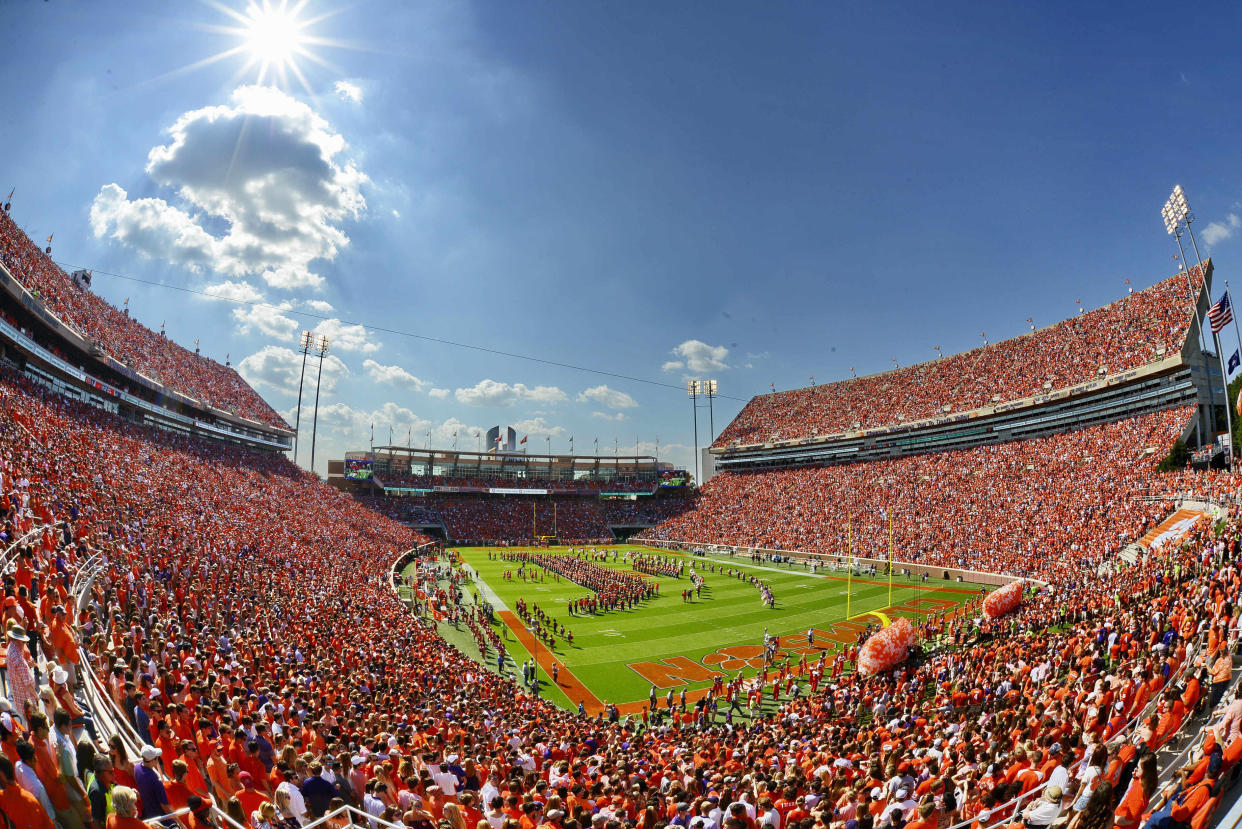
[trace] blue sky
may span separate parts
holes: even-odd
[[[55,232],[55,259],[96,269],[95,290],[181,342],[233,361],[280,412],[294,406],[297,330],[317,326],[335,341],[322,399],[319,462],[365,445],[370,422],[386,441],[387,427],[469,447],[475,429],[512,422],[534,449],[620,445],[690,464],[691,419],[685,377],[718,378],[717,431],[752,394],[877,371],[964,349],[1022,332],[1030,315],[1042,326],[1111,300],[1173,273],[1173,246],[1158,217],[1172,184],[1183,184],[1223,279],[1242,236],[1240,7],[1235,4],[1117,8],[1076,4],[898,4],[849,8],[807,3],[306,2],[298,11],[309,56],[295,60],[302,77],[260,76],[235,17],[246,3],[6,3],[6,116],[0,128],[5,161],[0,190],[16,187],[13,215],[37,240]],[[635,382],[403,337],[402,330],[658,382]],[[267,308],[229,303],[107,276],[102,271],[271,304]]]

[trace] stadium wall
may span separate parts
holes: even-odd
[[[724,552],[732,556],[757,554],[767,558],[774,556],[791,559],[799,563],[816,562],[822,565],[845,565],[849,556],[828,555],[803,551],[770,549],[690,542],[655,540],[642,540],[643,545],[692,553],[696,550],[711,552]],[[918,578],[925,574],[930,578],[967,582],[992,586],[1002,586],[1021,579],[1041,587],[1046,586],[1046,582],[1037,579],[958,568],[942,567],[894,559],[892,563],[898,575]],[[880,571],[889,564],[889,559],[858,556],[853,556],[852,560],[865,566],[874,566]]]

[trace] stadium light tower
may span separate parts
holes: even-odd
[[[715,435],[714,428],[714,421],[713,400],[718,391],[718,381],[714,380],[701,381],[701,391],[706,395],[709,406],[709,445],[714,442]]]
[[[300,342],[300,349],[303,356],[299,385],[297,412],[295,423],[294,460],[296,465],[298,450],[298,438],[300,434],[300,416],[306,364],[308,355],[313,346],[314,336],[309,330],[305,330],[301,333]]]
[[[321,382],[323,361],[329,350],[329,338],[323,334],[316,345],[316,349],[319,360],[312,432],[312,443],[310,465],[310,469],[313,475],[317,430],[317,419]]]
[[[699,475],[698,437],[697,432],[697,398],[701,390],[700,381],[695,379],[687,380],[687,392],[692,401],[692,406],[694,425],[694,450],[695,472],[695,481],[696,485],[700,485]]]
[[[1201,352],[1207,354],[1207,343],[1203,317],[1199,312],[1198,292],[1195,291],[1190,273],[1190,269],[1181,240],[1183,231],[1190,233],[1193,244],[1194,239],[1190,226],[1194,218],[1191,213],[1183,190],[1180,185],[1176,185],[1161,211],[1163,220],[1168,234],[1174,236],[1179,250],[1179,260],[1185,268],[1188,296],[1191,302],[1192,313],[1198,323]],[[1211,427],[1214,434],[1215,429],[1214,393],[1210,381],[1208,385],[1209,405],[1213,422]],[[1227,374],[1223,379],[1226,389],[1225,406],[1228,417]],[[1196,429],[1198,447],[1202,447],[1202,435],[1198,434],[1202,430]],[[1206,277],[1200,260],[1200,272],[1206,288]],[[1232,469],[1232,434],[1231,432],[1230,466]],[[1197,242],[1194,247],[1198,258]]]

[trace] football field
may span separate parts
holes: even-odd
[[[632,609],[571,616],[568,606],[572,600],[592,597],[591,591],[543,568],[527,565],[525,579],[517,578],[518,564],[502,559],[506,553],[532,549],[467,547],[456,551],[478,578],[467,592],[491,602],[497,614],[496,626],[513,660],[506,670],[516,674],[527,659],[539,664],[540,693],[557,704],[594,713],[613,702],[624,713],[640,713],[654,684],[662,704],[671,688],[678,696],[684,688],[690,701],[705,693],[716,677],[753,676],[762,666],[762,644],[765,632],[778,639],[779,651],[774,663],[817,661],[822,651],[831,665],[839,651],[854,643],[865,626],[904,616],[914,621],[979,598],[980,585],[931,579],[925,582],[897,575],[890,586],[886,574],[848,578],[846,573],[822,568],[814,575],[801,564],[753,563],[749,557],[693,556],[634,545],[611,545],[604,566],[632,572],[625,553],[636,551],[694,563],[705,580],[701,594],[686,602],[680,593],[692,587],[688,577],[647,576],[659,585],[659,595]],[[535,606],[574,634],[572,646],[559,635],[552,650],[515,614],[521,598],[531,610]],[[481,655],[470,635],[443,623],[440,631],[467,653],[495,671],[495,654]],[[771,589],[776,607],[765,607],[751,575]],[[553,547],[534,551],[564,555],[568,549]],[[807,629],[814,629],[814,641],[808,641]],[[555,665],[557,682],[550,676]]]

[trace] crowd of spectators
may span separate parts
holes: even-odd
[[[1235,508],[1220,526],[1202,522],[1184,544],[1168,545],[1130,568],[1101,577],[1090,564],[1172,507],[1135,507],[1108,480],[1143,489],[1162,486],[1143,447],[1171,440],[1182,410],[1032,443],[1039,450],[988,447],[956,458],[962,468],[895,469],[873,463],[839,506],[814,477],[772,477],[768,492],[733,480],[707,490],[689,519],[718,532],[712,500],[731,502],[751,536],[763,503],[776,510],[767,523],[837,527],[812,516],[847,506],[875,517],[908,470],[932,504],[903,518],[924,529],[922,554],[1044,575],[1053,583],[1009,616],[980,630],[967,617],[951,620],[953,646],[876,675],[841,673],[806,695],[786,692],[750,721],[723,722],[705,714],[645,728],[638,719],[598,718],[561,710],[480,667],[404,608],[388,582],[388,565],[423,538],[299,472],[284,460],[138,427],[0,375],[0,518],[6,545],[41,523],[66,522],[28,541],[5,591],[9,694],[26,687],[13,671],[43,667],[58,688],[74,649],[51,632],[68,581],[87,556],[107,559],[70,630],[146,747],[134,758],[118,741],[65,748],[69,704],[50,730],[40,714],[63,703],[57,693],[5,700],[0,713],[0,808],[19,826],[132,826],[124,821],[187,805],[190,829],[210,825],[206,798],[252,829],[298,826],[344,803],[418,829],[760,829],[936,829],[963,821],[1047,826],[1064,814],[1074,815],[1076,829],[1140,825],[1149,809],[1185,825],[1202,823],[1242,753],[1242,702],[1224,697],[1238,635],[1242,517]],[[1154,749],[1179,739],[1203,704],[1223,704],[1207,742],[1163,792],[1148,759]],[[52,601],[26,609],[20,591],[37,577]],[[1010,799],[1050,783],[1020,814]],[[1146,711],[1154,718],[1135,732],[1118,722]],[[769,493],[787,487],[788,511]],[[1177,477],[1177,488],[1194,489],[1198,479]],[[952,500],[959,523],[944,523]]]
[[[543,537],[555,537],[566,543],[596,543],[614,540],[597,499],[585,496],[499,496],[480,494],[438,496],[435,502],[446,529],[447,537],[459,543],[492,544],[533,543]]]
[[[355,496],[359,503],[369,509],[401,523],[419,525],[428,525],[441,524],[442,520],[433,502],[418,498],[376,496],[368,494],[360,494]]]
[[[223,410],[272,426],[288,428],[288,424],[232,369],[184,348],[146,327],[91,292],[78,287],[64,271],[18,227],[7,211],[0,211],[0,260],[11,275],[63,323],[122,364],[180,393]]]
[[[895,560],[1038,578],[1064,585],[1080,578],[1080,569],[1106,562],[1161,515],[1162,506],[1131,497],[1147,490],[1156,468],[1191,416],[1190,408],[1175,408],[1149,415],[1036,439],[859,464],[717,474],[704,487],[695,507],[641,534],[639,538],[879,558],[890,556],[890,519]]]
[[[610,538],[609,526],[653,526],[685,511],[693,502],[692,498],[673,494],[630,500],[548,497],[523,501],[524,506],[516,506],[512,496],[469,494],[454,495],[432,494],[419,498],[356,493],[355,498],[364,506],[397,521],[418,526],[444,525],[450,528],[450,538],[525,543],[533,541],[535,529],[540,536],[557,535],[584,541]],[[535,524],[532,530],[530,504],[536,503]],[[446,524],[441,510],[451,516],[451,523]],[[578,536],[579,531],[602,534]],[[561,523],[563,514],[569,523]],[[553,516],[553,501],[557,505]]]
[[[714,445],[721,447],[737,442],[743,445],[840,433],[859,428],[873,428],[939,416],[949,409],[956,413],[1043,393],[1047,382],[1055,390],[1095,379],[1102,368],[1112,375],[1176,353],[1182,348],[1192,317],[1187,276],[1184,272],[1144,290],[1137,291],[1113,303],[1040,330],[962,353],[880,374],[754,397],[719,436]],[[1190,269],[1196,295],[1203,283],[1198,266]]]

